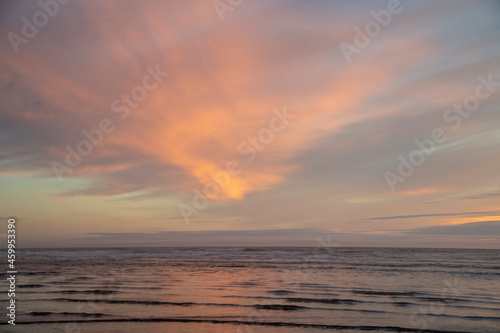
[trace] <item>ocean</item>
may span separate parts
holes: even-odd
[[[8,325],[5,314],[0,326],[0,332],[211,332],[234,333],[329,332],[500,332],[500,250],[317,247],[313,248],[145,248],[20,250],[17,257],[16,294],[16,326]],[[7,274],[3,272],[1,298],[3,311],[7,313]]]

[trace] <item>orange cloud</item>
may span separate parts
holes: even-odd
[[[400,70],[429,56],[431,47],[423,44],[409,49],[396,45],[389,56],[395,60],[392,69],[381,65],[387,54],[349,65],[332,63],[332,75],[322,75],[323,84],[316,89],[308,89],[314,82],[315,76],[302,79],[299,75],[309,69],[321,72],[308,57],[298,68],[294,50],[303,48],[291,42],[285,46],[270,44],[258,31],[249,31],[246,24],[231,28],[217,23],[207,24],[208,34],[198,31],[198,35],[189,35],[194,27],[185,23],[218,19],[210,6],[178,6],[167,21],[164,12],[153,5],[136,2],[122,7],[115,7],[108,3],[90,6],[82,4],[82,15],[93,30],[89,36],[73,36],[94,42],[76,49],[79,57],[74,57],[85,69],[74,65],[65,67],[60,64],[61,56],[48,50],[44,57],[36,57],[27,52],[20,53],[21,60],[2,53],[1,58],[11,72],[21,76],[51,111],[45,115],[36,110],[24,112],[18,115],[27,120],[40,123],[57,122],[72,129],[73,140],[46,149],[62,161],[65,145],[74,145],[83,138],[80,130],[96,128],[103,116],[113,120],[117,130],[105,136],[103,146],[96,147],[93,155],[86,157],[86,164],[75,169],[73,175],[91,175],[128,169],[132,163],[117,162],[107,166],[97,162],[114,156],[118,148],[137,152],[157,163],[175,165],[196,181],[190,188],[212,181],[211,174],[223,171],[228,161],[237,159],[243,168],[222,191],[219,199],[241,199],[248,193],[269,188],[282,181],[299,166],[286,161],[295,157],[319,140],[350,123],[378,115],[361,112],[365,100],[392,82]],[[171,75],[134,108],[127,119],[121,121],[110,109],[111,102],[141,83],[146,72],[145,67],[157,65]],[[261,150],[255,160],[248,162],[238,151],[238,145],[268,126],[273,114],[271,109],[284,107],[297,116],[285,130],[274,134],[274,139]],[[339,36],[319,38],[314,41],[312,56],[336,47]],[[288,89],[296,89],[294,85],[300,86],[299,94],[289,94]],[[34,73],[44,80],[30,80]],[[298,75],[289,83],[290,73]],[[258,22],[251,22],[251,26],[258,26]],[[283,72],[284,78],[276,77]]]

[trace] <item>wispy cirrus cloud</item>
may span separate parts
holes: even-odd
[[[456,217],[479,216],[483,216],[500,215],[500,211],[497,210],[493,211],[472,212],[456,213],[449,213],[427,214],[406,215],[396,216],[392,216],[378,217],[368,218],[365,220],[380,220],[403,219],[410,219],[426,217]]]
[[[332,28],[332,34],[321,33],[332,21],[326,18],[315,24],[309,16],[297,12],[279,13],[276,19],[284,19],[278,26],[264,19],[260,25],[245,19],[229,28],[218,23],[209,6],[201,5],[190,7],[132,2],[119,6],[109,3],[92,6],[79,2],[67,8],[29,46],[39,52],[25,52],[15,55],[6,50],[0,54],[6,70],[2,82],[9,107],[2,114],[9,139],[17,135],[7,128],[16,128],[18,133],[33,130],[32,136],[23,136],[22,142],[10,144],[10,149],[23,149],[14,154],[37,152],[28,162],[39,167],[49,167],[51,160],[64,161],[67,145],[73,147],[83,138],[82,131],[97,127],[101,118],[105,116],[116,122],[117,129],[70,175],[99,179],[99,186],[82,191],[69,191],[67,195],[112,194],[139,188],[172,189],[171,185],[158,182],[153,186],[141,176],[144,170],[152,170],[152,176],[162,181],[167,173],[166,183],[204,183],[210,180],[210,174],[220,171],[228,160],[239,158],[237,148],[239,143],[260,130],[269,120],[273,108],[288,104],[290,112],[298,115],[296,126],[285,132],[259,155],[259,159],[234,180],[226,192],[227,198],[242,198],[246,193],[268,188],[284,180],[296,166],[279,161],[292,158],[319,139],[353,121],[348,113],[381,88],[380,84],[394,79],[402,69],[416,64],[432,55],[432,46],[424,41],[411,44],[394,44],[369,62],[360,62],[348,68],[336,67],[339,56],[327,53],[348,32]],[[141,81],[146,66],[158,63],[172,75],[148,96],[136,109],[130,110],[130,119],[120,123],[109,104]],[[390,68],[379,65],[385,57],[405,52],[405,57],[393,57],[393,64]],[[312,37],[303,33],[300,21],[319,32]],[[206,22],[202,25],[188,25],[178,17],[191,16],[191,21]],[[262,7],[265,16],[277,12]],[[76,44],[69,48],[61,48],[66,41]],[[272,43],[273,38],[281,38],[281,44]],[[326,69],[336,72],[336,76],[327,75]],[[261,37],[264,30],[269,37]],[[131,22],[125,28],[124,21]]]
[[[500,195],[500,190],[493,190],[495,191],[490,191],[477,194],[473,195],[465,196],[459,196],[458,199],[469,200],[476,200],[492,198],[499,197]]]
[[[474,236],[490,236],[495,237],[500,236],[500,220],[495,221],[479,222],[473,222],[456,225],[436,226],[421,228],[413,229],[406,232],[410,234],[429,235],[451,235]]]

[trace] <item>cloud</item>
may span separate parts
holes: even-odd
[[[178,203],[192,203],[193,189],[201,189],[233,159],[244,169],[200,215],[193,218],[192,227],[205,230],[234,230],[256,228],[337,230],[347,240],[356,240],[355,234],[382,229],[409,229],[442,222],[462,223],[464,218],[497,219],[496,193],[485,190],[497,187],[500,139],[498,109],[500,94],[492,94],[456,131],[442,119],[445,111],[474,92],[478,76],[491,74],[499,81],[498,60],[500,53],[500,30],[496,2],[445,2],[437,4],[411,2],[348,65],[338,45],[343,42],[354,43],[356,26],[362,27],[373,18],[369,12],[387,7],[387,1],[339,2],[246,2],[227,14],[227,20],[221,22],[210,1],[171,2],[145,1],[69,2],[15,55],[7,38],[0,39],[0,177],[7,185],[0,201],[10,211],[15,207],[33,221],[39,220],[71,239],[90,230],[134,232],[140,220],[145,230],[187,229],[179,215]],[[449,139],[392,194],[383,177],[385,171],[397,171],[399,155],[408,156],[416,147],[415,140],[428,138],[435,128],[444,128]],[[105,116],[117,127],[59,184],[52,169],[53,161],[66,163],[67,147],[74,148],[86,138],[82,131],[95,129]],[[111,104],[143,83],[148,66],[157,67],[170,74],[122,120]],[[284,108],[296,117],[250,160],[237,147],[269,126],[275,110]],[[21,30],[23,16],[30,17],[40,8],[37,2],[7,1],[0,6],[0,32],[4,35]],[[362,241],[396,242],[398,236],[406,242],[416,235],[362,235]],[[49,227],[30,230],[32,239],[38,239],[38,231],[46,233],[45,240],[56,237]],[[27,184],[30,189],[30,208],[24,203]],[[458,214],[455,208],[457,197],[465,199]],[[417,210],[425,203],[434,202],[425,213]],[[59,228],[69,220],[72,227]]]
[[[271,247],[275,246],[284,247],[319,247],[323,246],[340,247],[362,246],[385,247],[389,246],[412,247],[448,247],[452,246],[465,248],[486,247],[496,248],[496,241],[500,239],[500,221],[485,223],[470,223],[477,226],[469,226],[465,224],[461,226],[434,227],[414,229],[403,232],[355,233],[340,233],[327,230],[309,228],[277,229],[235,230],[201,231],[176,231],[138,232],[110,232],[88,233],[84,237],[56,242],[50,245],[67,247],[83,245],[88,246],[103,246],[107,247],[134,246],[185,247],[207,247],[214,246],[247,247],[260,246]],[[460,244],[449,242],[453,239],[462,239]],[[489,235],[487,243],[484,239],[485,235]],[[41,247],[47,247],[46,243]]]
[[[316,237],[326,234],[324,230],[314,229],[273,229],[269,230],[235,230],[213,231],[163,231],[148,233],[87,233],[88,237],[72,240],[78,242],[85,242],[85,244],[107,244],[110,246],[127,242],[130,244],[148,244],[152,246],[190,246],[194,247],[203,246],[309,246],[315,246]]]
[[[497,191],[492,191],[480,193],[475,195],[467,196],[461,196],[457,197],[460,199],[467,200],[472,200],[487,199],[496,197],[500,196],[500,190],[495,190]]]
[[[362,102],[381,89],[384,82],[388,84],[404,69],[432,56],[432,46],[424,41],[391,45],[369,62],[361,61],[347,67],[340,53],[331,54],[330,50],[350,35],[349,20],[333,21],[325,16],[318,23],[312,18],[320,10],[313,5],[306,14],[293,8],[284,12],[258,6],[260,22],[245,19],[226,25],[220,24],[210,5],[201,2],[191,7],[149,3],[130,2],[116,6],[111,3],[89,6],[84,3],[69,4],[38,36],[16,55],[6,49],[0,55],[6,69],[0,82],[8,97],[1,115],[12,155],[39,154],[28,162],[35,174],[54,175],[50,166],[53,161],[64,162],[68,145],[73,148],[85,138],[81,131],[96,128],[103,117],[111,118],[117,128],[68,176],[94,179],[90,189],[69,191],[65,195],[106,195],[141,189],[163,190],[172,195],[213,180],[211,175],[224,169],[227,162],[234,159],[246,163],[238,150],[239,144],[269,125],[273,109],[285,106],[296,118],[290,127],[275,135],[274,140],[222,191],[221,199],[240,199],[249,193],[270,188],[286,180],[299,166],[287,161],[308,149],[311,145],[353,121],[349,116],[353,109],[361,108]],[[110,108],[112,102],[142,82],[147,67],[157,65],[170,73],[169,77],[130,113],[129,119],[120,122]],[[303,32],[304,23],[314,32],[312,36]],[[155,183],[142,177],[147,169]],[[393,60],[391,67],[383,66],[388,56]],[[17,168],[20,163],[13,163],[7,171]],[[187,21],[200,23],[187,26]],[[18,28],[13,22],[9,29]],[[34,9],[29,5],[26,12]]]
[[[484,216],[499,215],[500,211],[485,211],[481,212],[475,212],[453,213],[449,213],[427,214],[408,215],[392,216],[378,217],[370,218],[365,219],[367,220],[380,220],[403,219],[409,219],[427,217],[438,217],[461,216]]]
[[[406,231],[406,233],[412,234],[427,235],[443,235],[478,236],[500,236],[500,220],[496,221],[476,222],[466,223],[457,225],[437,226],[418,228]]]

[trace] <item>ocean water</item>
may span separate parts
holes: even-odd
[[[20,251],[17,259],[16,302],[16,326],[6,325],[5,314],[0,326],[0,332],[227,332],[235,333],[280,332],[323,332],[327,331],[358,332],[500,332],[500,250],[361,248],[320,247],[316,248],[147,248],[28,250]],[[7,283],[3,272],[1,302],[5,310]]]

